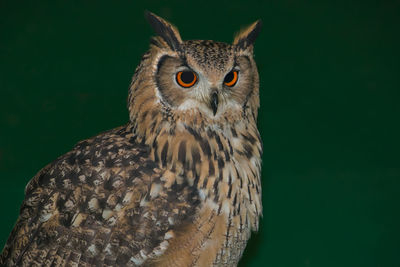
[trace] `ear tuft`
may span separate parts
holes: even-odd
[[[237,46],[240,49],[244,50],[253,45],[260,32],[262,24],[262,20],[258,20],[251,25],[240,32],[235,36],[233,44]]]
[[[180,49],[182,41],[179,32],[176,27],[175,27],[170,23],[158,16],[153,13],[146,11],[145,16],[153,29],[158,35],[164,39],[171,49],[176,51]]]

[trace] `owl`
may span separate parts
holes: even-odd
[[[205,40],[182,40],[176,27],[149,11],[146,16],[157,36],[151,40],[150,48],[144,55],[132,78],[128,98],[129,122],[125,125],[80,142],[69,152],[44,167],[27,185],[19,217],[1,254],[0,265],[12,266],[236,266],[252,232],[257,230],[259,218],[262,213],[260,176],[262,145],[256,123],[259,104],[259,77],[253,55],[253,44],[260,31],[261,22],[257,21],[236,35],[232,44]]]

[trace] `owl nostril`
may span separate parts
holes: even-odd
[[[218,107],[218,93],[215,91],[214,91],[211,96],[211,99],[210,104],[213,111],[214,116],[215,115],[217,111]]]

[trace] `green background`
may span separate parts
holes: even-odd
[[[126,123],[128,119],[126,100],[131,77],[153,34],[143,15],[146,8],[178,25],[183,39],[211,39],[228,42],[241,27],[261,18],[265,24],[256,43],[255,54],[261,78],[261,103],[259,126],[264,143],[263,172],[263,192],[264,214],[260,232],[252,237],[240,266],[302,266],[306,267],[333,266],[400,266],[400,124],[400,1],[297,1],[293,0],[249,1],[151,1],[147,2],[124,1],[1,1],[0,5],[0,205],[1,209],[0,232],[0,247],[4,243],[17,217],[25,184],[42,167],[70,149],[78,141]]]

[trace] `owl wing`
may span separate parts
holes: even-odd
[[[174,229],[186,222],[193,216],[199,203],[198,195],[195,189],[184,182],[166,186],[164,180],[176,174],[159,168],[158,164],[151,160],[148,147],[137,142],[130,126],[124,126],[79,143],[72,151],[62,156],[41,170],[29,183],[26,188],[26,196],[21,208],[19,217],[0,258],[0,264],[23,266],[77,265],[132,266],[140,265],[163,254],[168,246],[168,241],[174,234]]]

